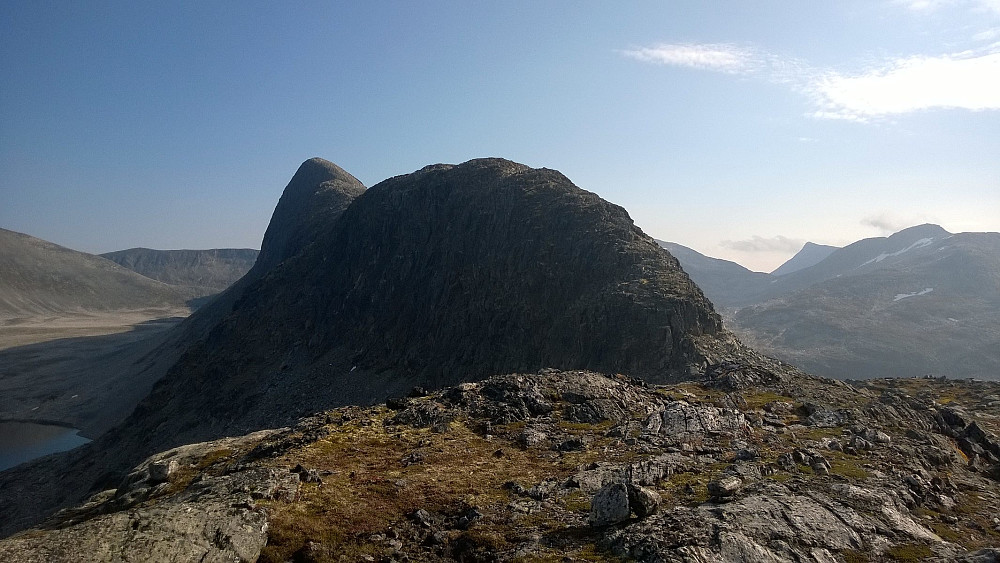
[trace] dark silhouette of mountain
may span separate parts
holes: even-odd
[[[367,402],[417,386],[435,387],[508,371],[558,367],[628,373],[653,379],[670,379],[701,360],[689,338],[722,330],[713,308],[674,260],[634,225],[624,210],[578,188],[556,171],[534,169],[499,159],[482,159],[456,166],[438,165],[385,181],[358,196],[336,221],[311,228],[312,241],[245,288],[225,318],[212,327],[206,338],[189,350],[139,409],[157,435],[173,442],[191,426],[190,438],[200,439],[226,432],[285,422],[324,405]],[[288,216],[280,203],[260,256],[269,257],[272,241],[294,240],[280,227]],[[197,426],[187,424],[186,410],[200,412]]]
[[[784,275],[807,268],[819,263],[840,247],[817,244],[810,242],[806,242],[804,246],[791,258],[770,273],[772,275],[779,276]]]
[[[209,296],[220,292],[227,288],[249,271],[254,264],[259,251],[252,249],[167,250],[157,250],[142,248],[133,248],[99,255],[144,276],[168,284],[185,288],[199,297]]]
[[[72,250],[22,233],[0,229],[0,318],[23,317],[92,311],[99,312],[160,308],[182,308],[189,295],[169,285],[144,277],[105,258]]]
[[[661,381],[685,378],[741,348],[723,328],[710,303],[670,255],[634,225],[625,210],[577,187],[557,171],[531,168],[501,159],[480,159],[460,165],[436,165],[385,181],[369,190],[334,165],[315,158],[300,166],[277,206],[255,267],[243,278],[176,328],[159,353],[150,354],[153,370],[165,369],[157,357],[179,358],[124,423],[92,443],[66,455],[6,472],[7,502],[0,498],[0,508],[24,525],[47,508],[80,496],[87,488],[111,486],[136,460],[163,447],[292,422],[298,417],[331,406],[380,400],[416,386],[436,387],[505,372],[553,367],[619,372]],[[74,467],[59,496],[25,487],[22,472],[67,472]]]

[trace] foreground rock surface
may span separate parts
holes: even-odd
[[[472,561],[624,559],[642,561],[995,561],[1000,539],[1000,457],[998,384],[932,379],[882,380],[848,385],[784,370],[768,383],[733,390],[733,378],[708,375],[695,382],[657,387],[628,377],[557,371],[499,376],[431,393],[420,390],[376,408],[344,407],[304,419],[293,427],[177,448],[151,457],[128,473],[117,488],[97,493],[87,503],[61,512],[39,527],[0,541],[0,561],[202,560],[207,561]]]

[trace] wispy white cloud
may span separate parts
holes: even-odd
[[[976,33],[972,36],[972,40],[976,42],[988,42],[1000,38],[1000,27],[994,27],[992,28],[983,30],[983,31]]]
[[[663,44],[620,51],[623,55],[644,62],[737,74],[755,70],[757,58],[751,50],[736,45],[724,44]]]
[[[1000,0],[893,0],[893,4],[899,5],[915,12],[932,12],[949,6],[965,8],[970,8],[983,11],[991,11],[1000,13]]]
[[[933,11],[947,5],[955,4],[958,0],[894,0],[893,3],[899,5],[916,12],[924,12]]]
[[[975,111],[1000,109],[1000,43],[983,49],[936,56],[917,56],[892,58],[856,71],[831,70],[812,67],[800,60],[749,47],[726,44],[659,44],[620,52],[624,55],[642,62],[733,74],[753,75],[770,82],[785,85],[806,95],[815,107],[808,114],[814,118],[850,120],[865,122],[931,109],[961,109]]]
[[[867,217],[861,220],[861,225],[872,227],[880,231],[887,233],[893,233],[908,226],[897,219],[889,216],[883,213],[879,215]]]
[[[934,57],[917,56],[888,61],[879,67],[852,74],[830,71],[810,80],[804,85],[804,89],[817,106],[814,117],[863,121],[936,108],[944,109],[955,108],[975,111],[1000,109],[1000,52],[980,54],[964,53]]]
[[[720,246],[734,250],[744,252],[796,252],[802,248],[805,243],[803,240],[790,238],[780,235],[768,238],[755,235],[749,239],[733,241],[734,240],[725,240],[720,242]]]

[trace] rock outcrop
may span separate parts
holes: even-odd
[[[212,438],[222,433],[282,424],[328,405],[369,402],[417,386],[433,388],[505,372],[553,367],[618,372],[660,381],[687,377],[707,360],[699,348],[699,338],[729,339],[712,307],[671,256],[633,225],[625,210],[575,186],[557,171],[533,169],[501,159],[482,159],[456,166],[437,165],[383,182],[359,195],[334,222],[313,231],[314,241],[283,261],[265,276],[251,282],[202,342],[192,347],[139,408],[127,428],[143,427],[144,444]],[[323,179],[316,194],[339,194],[347,182],[338,171],[308,161],[285,192],[298,193],[299,178]],[[267,263],[280,241],[296,239],[270,229],[258,265]],[[273,222],[283,224],[285,203],[295,199],[284,197]]]
[[[709,378],[673,385],[651,385],[636,379],[578,371],[504,375],[435,392],[419,389],[374,408],[344,407],[305,418],[293,427],[176,448],[151,457],[130,471],[115,488],[96,493],[87,503],[62,511],[40,527],[0,541],[0,561],[204,560],[209,561],[452,561],[568,560],[841,562],[846,561],[994,561],[1000,544],[1000,458],[995,453],[1000,384],[919,379],[869,382],[852,387],[777,366],[781,377],[750,389],[724,391]],[[812,424],[810,412],[846,412],[835,426]],[[838,445],[880,433],[890,437],[852,451]],[[662,420],[673,420],[682,433],[663,433]],[[707,421],[696,426],[668,413],[678,413]],[[722,412],[744,425],[717,425]],[[527,446],[522,438],[528,432],[540,438]],[[826,460],[827,471],[816,471],[816,459]],[[956,454],[981,451],[977,459]]]

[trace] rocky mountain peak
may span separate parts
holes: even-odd
[[[904,242],[908,244],[921,239],[948,237],[951,233],[946,230],[939,225],[927,223],[907,228],[899,231],[889,236],[887,240]]]
[[[354,198],[364,192],[365,186],[354,177],[335,164],[322,158],[314,157],[302,163],[282,193],[263,238],[261,250],[254,268],[254,274],[260,275],[298,252],[316,236],[316,231],[325,222],[336,216],[347,207]]]
[[[790,259],[771,272],[772,275],[781,276],[810,267],[817,264],[837,250],[837,247],[826,245],[822,245],[810,242],[806,242],[802,248]]]
[[[134,446],[142,451],[154,442],[162,446],[288,422],[301,415],[334,405],[365,403],[418,385],[433,388],[502,373],[550,367],[618,372],[660,381],[683,379],[706,363],[699,339],[729,338],[712,306],[674,259],[634,225],[625,210],[575,186],[558,171],[531,168],[501,159],[481,159],[454,166],[436,166],[386,180],[359,195],[338,217],[316,211],[311,240],[266,276],[246,284],[245,289],[162,380],[113,440],[117,445],[135,433],[143,436]],[[292,196],[282,198],[275,221],[284,220]],[[285,195],[299,193],[299,182],[294,178]]]

